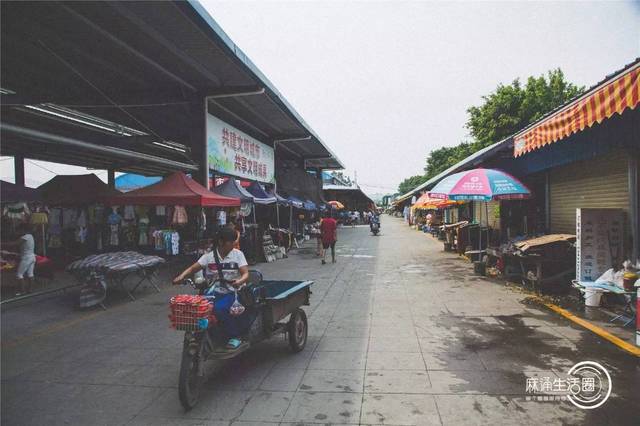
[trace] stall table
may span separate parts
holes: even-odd
[[[623,297],[625,301],[622,314],[617,315],[609,321],[614,322],[619,320],[623,322],[623,326],[634,324],[636,320],[637,312],[635,307],[636,305],[637,292],[635,290],[631,291],[627,291],[624,289],[617,286],[613,283],[605,282],[597,282],[572,280],[572,284],[580,293],[584,294],[587,288],[596,288],[605,293],[609,293],[619,295]]]
[[[161,292],[155,281],[158,269],[166,261],[162,258],[157,256],[148,256],[135,252],[116,252],[93,255],[70,264],[67,269],[78,281],[84,285],[81,295],[80,303],[82,307],[87,307],[99,305],[105,308],[103,302],[106,297],[107,288],[111,284],[122,289],[128,295],[131,300],[136,300],[132,293],[144,282],[149,283],[156,291]],[[139,279],[131,290],[127,289],[123,282],[132,275],[137,275]]]

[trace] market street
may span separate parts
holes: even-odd
[[[422,425],[439,424],[566,424],[613,425],[636,424],[640,411],[636,398],[640,372],[637,359],[556,315],[522,303],[525,295],[473,275],[471,263],[443,251],[441,242],[409,228],[399,219],[383,216],[382,235],[373,238],[365,226],[338,229],[338,264],[321,266],[309,242],[285,260],[256,266],[268,278],[315,280],[310,307],[306,307],[310,326],[308,346],[302,353],[290,354],[283,338],[275,338],[222,365],[207,383],[207,390],[197,407],[185,414],[178,399],[177,382],[183,334],[168,328],[168,296],[185,289],[171,288],[165,280],[160,294],[145,290],[137,301],[112,303],[108,310],[72,311],[66,295],[2,309],[2,423],[8,425],[62,424],[93,425],[354,424]],[[582,410],[565,401],[526,401],[526,377],[561,377],[575,362],[595,360],[608,368],[613,380],[613,393],[605,405],[592,411]]]

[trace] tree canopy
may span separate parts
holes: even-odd
[[[558,68],[538,77],[529,76],[524,87],[517,78],[511,84],[505,85],[501,84],[491,93],[482,97],[482,103],[478,106],[472,106],[467,109],[468,119],[465,127],[469,130],[471,140],[451,147],[442,147],[431,151],[427,157],[423,175],[413,176],[404,180],[400,185],[398,190],[402,194],[406,193],[422,183],[479,150],[512,135],[584,91],[584,87],[580,87],[566,81],[564,73]]]

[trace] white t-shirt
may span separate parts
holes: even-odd
[[[242,251],[233,248],[223,259],[219,252],[218,253],[219,258],[223,271],[224,279],[230,281],[240,278],[239,268],[249,266]],[[219,278],[218,269],[215,260],[214,252],[212,251],[201,256],[198,262],[203,269],[205,275],[215,280]]]
[[[20,254],[22,259],[35,257],[35,243],[33,235],[29,234],[25,234],[20,237]]]

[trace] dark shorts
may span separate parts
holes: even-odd
[[[335,249],[335,246],[336,242],[324,242],[323,240],[323,248],[326,249],[330,248]]]

